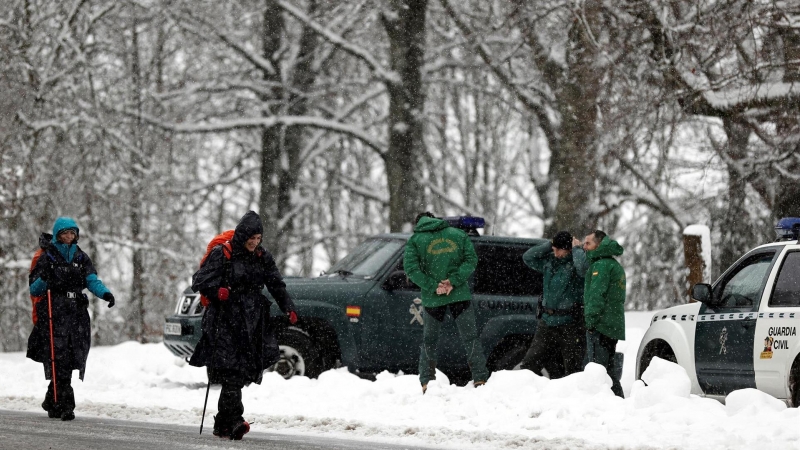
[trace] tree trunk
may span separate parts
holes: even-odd
[[[549,237],[562,229],[579,235],[595,227],[596,219],[591,213],[596,197],[595,181],[597,174],[596,166],[599,162],[595,156],[595,143],[597,112],[597,100],[600,89],[600,77],[602,73],[596,66],[596,50],[586,27],[597,22],[601,6],[598,1],[591,0],[584,3],[584,12],[588,24],[574,21],[568,34],[567,61],[567,78],[557,94],[557,104],[561,118],[560,137],[558,142],[551,142],[550,179],[556,181],[558,188],[558,198],[553,219],[544,234]]]
[[[779,26],[779,34],[781,38],[783,51],[784,70],[783,81],[787,83],[800,83],[800,33],[799,29],[786,26]],[[773,213],[776,218],[789,217],[800,217],[800,180],[782,175],[779,182]],[[778,123],[777,131],[780,136],[800,135],[800,125],[796,114],[785,114]],[[788,172],[797,176],[800,172],[800,161],[796,158],[786,166]],[[795,140],[790,139],[784,150],[788,151],[793,147],[796,154],[800,149]]]
[[[145,266],[143,250],[136,245],[142,241],[142,191],[136,185],[136,175],[130,180],[134,183],[130,192],[131,198],[129,205],[130,211],[129,217],[130,223],[131,241],[134,245],[132,260],[132,267],[131,302],[134,319],[130,321],[129,338],[145,343],[145,317],[146,313],[144,279]],[[142,110],[141,90],[142,86],[138,34],[138,20],[134,17],[132,25],[131,60],[131,69],[133,96],[133,101],[140,117]],[[140,173],[144,163],[140,154],[144,151],[144,142],[141,119],[137,117],[133,134],[135,143],[140,152],[131,152],[130,159],[130,174]]]
[[[727,206],[722,223],[722,233],[719,270],[724,270],[731,265],[747,250],[752,247],[751,230],[749,219],[749,214],[746,210],[746,194],[747,180],[728,165],[728,199]],[[739,161],[747,156],[747,147],[750,130],[736,123],[726,117],[723,121],[723,126],[727,136],[727,143],[724,150],[729,158],[733,161]]]
[[[261,160],[259,210],[264,227],[264,231],[262,239],[265,246],[276,258],[279,268],[285,256],[285,244],[279,224],[281,213],[280,203],[287,200],[287,194],[281,192],[282,185],[281,180],[282,151],[281,130],[278,126],[261,129]],[[262,76],[265,81],[275,83],[281,83],[281,66],[276,57],[281,47],[284,25],[283,12],[273,0],[267,0],[265,9],[263,13],[263,20],[261,33],[262,55],[265,59],[271,62],[275,72],[262,71]],[[271,95],[262,96],[261,101],[265,104],[282,96],[281,89],[273,88]],[[278,112],[277,111],[265,111],[261,113],[265,118]]]
[[[279,267],[285,263],[287,257],[289,238],[294,235],[294,220],[291,216],[295,214],[292,193],[295,189],[300,175],[299,161],[304,142],[304,126],[277,126],[262,130],[262,157],[260,209],[265,226],[264,235],[264,242],[274,256]],[[262,101],[282,99],[282,104],[288,105],[285,112],[290,115],[298,116],[305,115],[308,109],[306,99],[302,93],[309,92],[316,80],[313,65],[314,55],[318,40],[317,34],[306,26],[300,40],[297,61],[286,80],[282,80],[280,69],[283,62],[275,57],[282,45],[283,32],[285,25],[282,10],[275,1],[270,0],[264,15],[263,36],[262,41],[264,58],[269,60],[278,72],[274,74],[264,73],[264,79],[269,81],[290,83],[292,89],[273,89],[273,99],[262,98]],[[317,7],[317,1],[311,0],[308,4],[308,15],[313,16]]]
[[[409,231],[415,214],[425,208],[422,191],[418,179],[422,174],[415,169],[420,156],[424,152],[423,131],[423,113],[425,94],[422,84],[422,68],[424,55],[427,0],[391,0],[388,10],[380,16],[390,41],[390,60],[392,72],[400,78],[396,81],[387,83],[390,103],[389,110],[389,146],[384,158],[386,167],[389,197],[389,224],[391,232]]]

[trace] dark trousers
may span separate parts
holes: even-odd
[[[229,432],[232,427],[243,420],[244,407],[242,401],[242,389],[244,386],[243,376],[240,371],[233,370],[217,369],[213,371],[209,370],[209,378],[220,382],[222,387],[218,403],[218,413],[215,417],[215,421],[214,428],[219,431]]]
[[[466,352],[468,365],[471,371],[473,381],[486,381],[489,376],[482,345],[478,337],[475,314],[470,301],[466,301],[433,308],[425,308],[423,327],[423,339],[419,361],[419,377],[421,385],[427,385],[429,381],[435,379],[435,373],[438,342],[442,324],[448,308],[455,321],[461,340]]]
[[[543,375],[542,369],[546,369],[550,379],[555,379],[582,371],[585,353],[585,329],[581,321],[574,321],[567,324],[556,326],[548,326],[541,318],[538,322],[534,338],[521,363],[521,368],[530,370],[539,375]]]
[[[616,376],[616,368],[615,357],[617,340],[606,336],[601,333],[595,331],[586,333],[587,351],[587,362],[593,362],[601,365],[605,367],[608,374],[612,381],[612,392],[619,397],[624,398],[624,394],[619,380]]]
[[[45,398],[41,406],[45,411],[52,412],[59,416],[61,413],[74,411],[75,405],[74,391],[71,385],[72,371],[62,371],[57,369],[56,380],[57,401],[54,400],[54,388],[52,378],[49,384]],[[45,365],[46,376],[51,379],[49,363]]]

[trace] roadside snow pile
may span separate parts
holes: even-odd
[[[323,434],[327,436],[445,448],[471,449],[610,448],[800,448],[799,412],[760,392],[752,390],[735,391],[728,398],[728,406],[689,394],[689,378],[681,367],[663,360],[654,360],[642,381],[622,383],[631,394],[625,401],[611,394],[611,382],[602,367],[591,363],[583,372],[558,380],[547,380],[528,371],[502,371],[493,374],[484,388],[453,386],[441,372],[423,397],[416,376],[381,373],[374,382],[363,380],[341,369],[324,372],[316,381],[302,377],[286,381],[274,373],[266,373],[262,384],[244,388],[245,417],[254,422],[253,430],[293,434]],[[205,391],[205,370],[189,366],[171,355],[163,345],[130,343],[91,349],[85,382],[74,381],[78,415],[198,425]],[[25,359],[24,353],[0,353],[0,408],[39,411],[47,383],[43,378],[42,365]],[[205,423],[211,423],[220,389],[212,389]],[[628,342],[625,371],[631,373],[637,342]]]
[[[634,381],[630,395],[634,401],[634,405],[638,408],[648,407],[657,403],[668,402],[674,397],[686,399],[690,397],[691,387],[691,382],[684,368],[655,356],[648,367],[642,375],[642,380]]]

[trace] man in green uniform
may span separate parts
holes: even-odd
[[[408,277],[421,288],[421,298],[425,313],[423,325],[423,339],[419,361],[419,375],[424,395],[429,381],[435,379],[435,372],[438,340],[444,318],[448,308],[455,321],[467,356],[475,387],[485,384],[489,375],[482,346],[478,338],[474,310],[471,306],[471,293],[468,280],[476,268],[478,260],[472,242],[464,231],[451,227],[446,221],[436,218],[429,211],[416,216],[414,233],[406,244],[404,256],[404,268]]]
[[[591,265],[586,273],[584,293],[586,334],[587,338],[587,360],[604,366],[612,380],[612,391],[619,397],[624,397],[620,382],[616,375],[614,356],[617,342],[625,339],[625,324],[624,309],[626,293],[626,278],[624,270],[615,257],[623,255],[623,248],[615,241],[609,238],[604,232],[598,230],[585,237],[584,248]]]
[[[531,370],[538,375],[542,375],[542,369],[546,369],[551,379],[559,378],[582,370],[585,353],[585,332],[583,314],[583,298],[584,278],[588,264],[579,240],[566,231],[561,231],[550,241],[531,247],[523,256],[523,261],[532,269],[542,273],[543,277],[543,290],[537,326],[533,341],[522,361],[521,368]]]

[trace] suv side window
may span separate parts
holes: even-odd
[[[775,283],[773,292],[769,301],[769,306],[776,307],[795,307],[800,306],[800,252],[796,251],[787,254],[783,261]]]
[[[522,256],[528,248],[523,246],[505,246],[482,244],[476,243],[475,249],[479,260],[476,271],[473,276],[473,294],[481,294],[511,296],[531,296],[542,295],[542,275],[538,272],[532,270],[523,263]]]
[[[756,306],[764,289],[765,281],[775,255],[775,250],[752,255],[738,266],[733,272],[729,273],[721,283],[715,287],[713,294],[714,298],[714,303],[723,308],[751,309]]]
[[[420,287],[415,284],[406,276],[403,283],[395,289],[401,290],[408,291],[421,291]],[[403,261],[402,254],[401,252],[401,257],[396,265],[394,269],[395,272],[404,272],[404,266]]]

